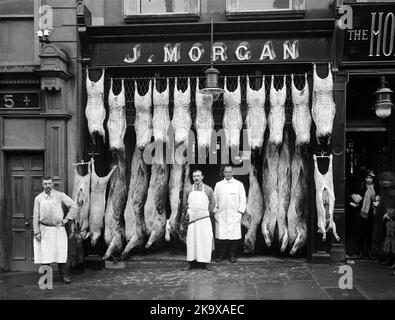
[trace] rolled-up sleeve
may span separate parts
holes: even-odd
[[[215,200],[214,193],[212,189],[213,188],[208,187],[206,193],[208,197],[209,203],[209,213],[212,214],[214,213],[215,207]]]
[[[78,206],[70,197],[63,193],[62,194],[62,202],[69,210],[66,216],[66,219],[71,220],[78,218],[78,214],[79,210]]]
[[[33,219],[33,225],[34,233],[35,235],[40,233],[39,223],[39,219],[40,205],[39,196],[37,196],[34,201]]]
[[[238,211],[242,213],[244,213],[246,210],[246,194],[245,189],[243,183],[240,182],[239,185],[239,207]]]

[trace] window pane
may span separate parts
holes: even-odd
[[[188,6],[188,0],[140,0],[140,6],[142,14],[150,14],[171,13],[189,13]]]
[[[292,0],[238,0],[238,9],[239,11],[260,10],[266,10],[287,9],[291,9],[292,5],[291,4]]]
[[[34,13],[34,0],[0,0],[0,15],[16,15],[20,14],[25,15],[33,15]]]

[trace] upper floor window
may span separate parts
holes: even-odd
[[[0,16],[10,15],[14,16],[21,15],[33,15],[34,13],[34,0],[20,0],[16,1],[4,0],[0,0]]]
[[[197,20],[200,12],[200,0],[124,0],[124,14],[126,20],[136,20],[144,19],[144,21],[152,19],[168,19],[175,18],[178,20],[184,18],[184,20]]]
[[[255,17],[260,15],[268,17],[276,16],[291,15],[295,15],[296,11],[299,14],[305,10],[305,0],[226,0],[226,9],[228,18],[246,17],[251,16]]]

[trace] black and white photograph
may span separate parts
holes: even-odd
[[[0,0],[0,300],[114,300],[141,301],[142,319],[234,317],[241,320],[261,308],[249,301],[277,300],[284,301],[395,300],[395,110],[395,1],[333,0]]]

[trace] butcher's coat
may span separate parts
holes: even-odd
[[[214,194],[216,206],[215,213],[215,238],[222,240],[237,240],[241,239],[241,218],[246,209],[246,194],[244,186],[241,182],[233,178],[229,180],[224,179],[217,183],[214,190]]]
[[[195,261],[203,263],[210,263],[212,250],[214,249],[213,244],[213,234],[209,210],[209,199],[204,189],[204,184],[201,191],[194,190],[194,186],[188,197],[188,207],[189,223],[200,218],[204,218],[192,223],[188,227],[186,240],[187,250],[187,261]]]
[[[41,232],[41,242],[34,238],[33,242],[34,250],[34,264],[66,263],[67,259],[68,245],[68,237],[64,226],[61,226],[64,216],[62,205],[63,204],[70,209],[66,218],[70,220],[77,218],[78,211],[78,207],[74,201],[64,193],[52,189],[50,196],[44,192],[43,192],[36,197],[34,203],[33,223],[35,235]]]

